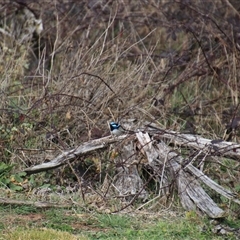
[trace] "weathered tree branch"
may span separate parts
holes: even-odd
[[[209,196],[202,188],[197,180],[182,168],[181,163],[183,162],[183,158],[176,153],[163,142],[153,144],[148,134],[140,132],[137,135],[138,140],[140,141],[143,147],[146,152],[150,165],[155,169],[155,173],[159,171],[157,166],[162,164],[166,161],[166,170],[167,168],[166,175],[172,170],[174,171],[175,178],[177,185],[179,195],[181,202],[185,209],[192,210],[196,208],[196,206],[202,211],[212,218],[220,218],[224,216],[224,211],[215,204],[213,200]]]
[[[153,138],[159,139],[167,139],[169,143],[175,144],[175,145],[188,147],[200,150],[204,153],[209,153],[210,150],[211,154],[211,155],[224,156],[232,159],[236,161],[240,162],[240,144],[236,144],[238,143],[224,141],[220,139],[214,140],[204,138],[198,135],[188,134],[184,134],[169,130],[165,130],[154,127],[155,131],[154,130]],[[149,132],[153,132],[153,128],[150,127],[146,130],[149,130]]]
[[[138,149],[146,154],[148,160],[148,164],[153,168],[155,174],[158,178],[160,185],[160,189],[164,189],[163,194],[169,193],[169,187],[173,181],[176,183],[180,199],[184,208],[194,210],[197,208],[212,218],[222,218],[226,213],[220,208],[217,205],[203,189],[198,180],[200,180],[205,184],[212,189],[235,203],[240,204],[240,201],[235,193],[221,186],[215,182],[198,169],[192,165],[192,161],[187,161],[161,140],[167,139],[170,143],[181,146],[197,149],[202,153],[220,156],[226,156],[238,161],[240,161],[240,145],[235,143],[226,142],[221,140],[209,140],[196,135],[182,134],[172,131],[163,130],[156,128],[154,130],[149,128],[150,135],[146,132],[137,131],[136,136],[123,135],[117,138],[111,136],[87,142],[76,148],[66,151],[62,153],[50,162],[41,164],[25,169],[28,174],[35,173],[58,167],[79,156],[85,155],[97,150],[104,149],[110,144],[118,142],[118,151],[120,154],[120,159],[116,161],[116,165],[120,166],[114,180],[114,188],[122,197],[136,194],[141,191],[141,198],[146,198],[148,194],[143,187],[144,185],[139,175],[135,164],[137,162],[134,142],[138,145]],[[123,166],[118,164],[123,162]]]
[[[38,165],[36,165],[32,167],[27,168],[23,171],[28,174],[32,174],[48,170],[53,169],[68,163],[69,160],[72,160],[79,156],[82,156],[91,152],[102,149],[106,148],[109,144],[113,143],[125,138],[126,136],[127,135],[123,135],[118,138],[118,139],[111,136],[105,137],[100,139],[94,140],[84,143],[81,145],[73,149],[64,151],[54,159],[51,161],[46,163],[42,163]]]
[[[0,198],[0,204],[3,205],[16,205],[33,206],[37,208],[67,208],[73,206],[70,204],[60,204],[56,203],[42,202],[21,200],[17,200],[6,198]]]

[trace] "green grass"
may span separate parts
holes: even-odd
[[[39,210],[29,207],[20,207],[0,206],[0,239],[22,239],[26,240],[39,239],[154,239],[170,239],[188,239],[195,240],[203,239],[224,239],[224,237],[218,236],[212,233],[210,226],[209,220],[202,218],[191,212],[181,216],[170,214],[160,215],[156,216],[156,213],[148,214],[106,214],[83,212],[82,209],[72,209],[68,210],[58,209]],[[233,236],[229,235],[227,239],[237,239]],[[238,223],[235,223],[236,228]]]
[[[34,240],[46,240],[55,239],[62,240],[66,239],[71,240],[84,239],[88,239],[84,237],[78,237],[68,233],[67,232],[59,231],[51,229],[27,229],[17,229],[17,230],[3,234],[2,233],[2,237],[0,237],[0,239],[11,240],[19,240],[23,239],[25,240],[29,239]]]

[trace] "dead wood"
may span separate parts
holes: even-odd
[[[201,186],[200,181],[213,190],[232,201],[240,205],[240,201],[235,193],[219,185],[197,168],[193,166],[194,159],[185,159],[170,147],[165,144],[162,140],[166,140],[175,145],[196,149],[201,153],[219,156],[227,156],[239,161],[240,157],[240,145],[235,143],[225,142],[221,140],[212,140],[189,134],[182,134],[172,131],[168,131],[154,128],[154,130],[149,128],[150,133],[138,131],[135,136],[123,135],[117,138],[107,137],[87,142],[76,148],[62,153],[50,162],[41,164],[25,169],[28,174],[39,172],[58,167],[79,156],[85,155],[97,150],[103,149],[112,144],[117,142],[116,149],[119,155],[115,160],[116,173],[110,187],[116,192],[119,197],[123,197],[128,200],[135,199],[136,194],[140,198],[145,199],[148,197],[148,193],[142,180],[138,172],[137,164],[139,163],[139,154],[144,154],[147,158],[149,166],[153,169],[155,176],[159,182],[160,186],[160,195],[165,195],[170,193],[170,187],[175,183],[183,208],[190,210],[198,210],[205,213],[212,218],[221,218],[226,214],[210,197]],[[135,150],[137,145],[139,151]]]
[[[63,204],[55,203],[43,202],[35,201],[17,200],[6,198],[0,198],[0,204],[3,205],[18,205],[23,206],[21,205],[28,206],[33,206],[37,208],[67,208],[73,206],[70,204]]]
[[[187,168],[193,175],[197,177],[197,179],[202,181],[202,182],[213,190],[225,197],[234,202],[240,204],[240,200],[238,199],[237,198],[237,194],[236,194],[229,190],[221,186],[207,176],[201,171],[195,167],[191,164],[190,163],[187,167]]]
[[[124,136],[121,136],[117,139],[110,136],[87,142],[73,149],[68,150],[64,151],[51,161],[49,162],[39,164],[32,167],[27,168],[23,171],[28,174],[32,174],[56,168],[65,164],[79,156],[82,156],[91,152],[106,148],[110,144],[125,138],[126,136],[127,135],[122,135]]]
[[[134,199],[137,193],[138,197],[138,198],[145,199],[149,196],[148,195],[147,191],[143,188],[144,184],[138,173],[137,165],[138,161],[137,156],[135,151],[134,142],[132,138],[128,138],[128,139],[118,146],[118,149],[119,155],[115,160],[117,174],[114,177],[114,182],[113,180],[114,187],[120,197],[122,197],[128,200]]]
[[[159,168],[155,166],[165,165],[166,172],[164,172],[164,175],[168,175],[168,173],[174,171],[175,178],[177,185],[178,193],[182,204],[185,209],[192,210],[198,208],[212,218],[220,218],[224,216],[224,211],[215,204],[213,200],[209,196],[202,188],[197,180],[182,168],[181,163],[183,160],[181,157],[163,142],[157,143],[156,141],[154,144],[147,133],[138,132],[137,136],[138,140],[142,145],[147,154],[148,160],[150,164],[154,169],[156,173],[159,172]],[[151,154],[153,151],[153,155]]]
[[[229,142],[218,139],[213,140],[204,138],[198,135],[188,134],[184,134],[177,132],[169,130],[160,129],[154,126],[155,132],[154,130],[153,138],[158,139],[167,139],[169,143],[171,143],[175,145],[187,147],[195,149],[200,150],[204,153],[210,154],[211,152],[211,155],[222,156],[230,158],[236,161],[240,162],[240,144],[235,143],[233,142]],[[148,129],[150,133],[154,129],[150,127]]]

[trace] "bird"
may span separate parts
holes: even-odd
[[[123,134],[125,134],[128,132],[118,123],[114,122],[110,122],[109,126],[110,124],[110,127],[111,133],[116,136],[119,136]]]

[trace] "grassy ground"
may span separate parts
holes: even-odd
[[[151,213],[137,212],[130,214],[113,214],[115,215],[97,213],[93,211],[89,212],[84,211],[80,208],[76,208],[61,210],[52,209],[44,210],[38,210],[32,207],[12,207],[9,206],[0,208],[1,217],[0,218],[0,231],[1,229],[0,239],[18,240],[23,239],[27,240],[40,239],[157,239],[189,239],[193,240],[206,239],[226,239],[211,232],[209,220],[200,217],[193,213],[179,213],[168,211],[160,213]],[[228,239],[235,239],[234,236],[228,235]]]

